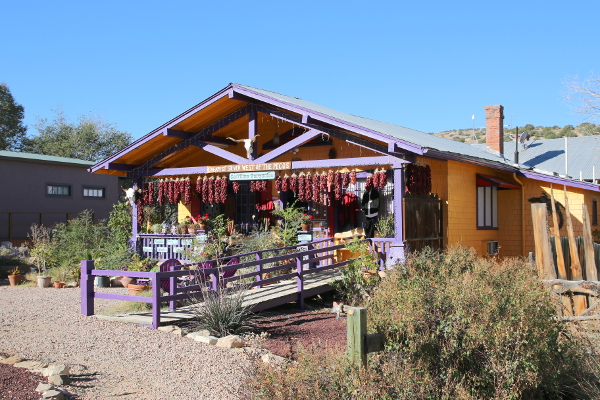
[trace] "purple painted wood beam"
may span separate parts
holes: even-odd
[[[128,177],[132,178],[140,176],[147,175],[143,170],[147,170],[159,163],[168,156],[184,149],[191,145],[194,145],[193,141],[202,140],[207,137],[209,137],[214,133],[225,126],[230,124],[245,116],[251,108],[251,106],[246,105],[233,112],[203,129],[190,138],[176,144],[156,155],[128,173]]]
[[[571,187],[579,188],[594,191],[600,191],[600,186],[590,183],[579,181],[572,180],[555,176],[552,176],[534,172],[526,171],[519,171],[517,175],[532,179],[555,184],[564,185]]]
[[[118,163],[106,163],[103,165],[103,169],[113,170],[120,171],[130,171],[136,168],[137,166],[138,165],[133,165]]]
[[[137,239],[139,230],[138,220],[137,215],[138,211],[137,202],[134,202],[132,208],[132,235],[130,239],[130,243],[129,244],[131,249],[137,253],[139,253],[138,250],[139,250],[137,245],[138,243]],[[136,190],[142,187],[142,178],[137,178],[133,180],[133,189]]]
[[[251,109],[248,115],[248,139],[254,139],[258,133],[257,132],[257,114],[255,109]],[[256,142],[252,142],[252,153],[250,159],[250,161],[257,159],[257,147]]]
[[[300,161],[292,162],[292,169],[313,168],[322,168],[352,166],[377,165],[391,165],[395,167],[400,167],[402,164],[408,162],[391,156],[380,156],[378,157],[363,157],[357,158],[335,159],[320,160]]]
[[[83,315],[90,316],[94,314],[94,278],[91,272],[94,267],[94,260],[85,260],[80,262],[81,268],[81,280],[80,284],[81,290],[81,312]]]
[[[197,147],[232,162],[239,164],[247,164],[250,162],[245,158],[237,155],[226,150],[220,148],[198,140],[194,140],[192,144]]]
[[[311,129],[299,136],[284,144],[264,155],[260,157],[253,162],[258,163],[264,163],[270,161],[283,154],[297,147],[299,147],[303,144],[311,140],[318,135],[322,134],[322,132],[315,130]]]
[[[275,97],[268,96],[264,94],[253,91],[247,88],[232,84],[232,88],[234,92],[252,98],[283,108],[302,115],[308,115],[310,119],[321,121],[333,126],[355,132],[371,138],[387,142],[392,141],[396,142],[401,147],[407,150],[415,153],[421,155],[423,154],[423,148],[417,145],[380,132],[376,131],[345,121],[333,117],[313,110],[286,102]],[[299,121],[302,122],[302,117]]]
[[[227,87],[218,92],[164,124],[154,130],[146,135],[130,144],[114,154],[91,167],[92,173],[102,168],[102,165],[107,162],[111,162],[120,158],[132,150],[162,134],[164,129],[172,127],[188,118],[192,115],[219,100],[224,97],[228,96],[234,92],[230,84]]]
[[[200,167],[191,167],[173,168],[155,169],[147,170],[147,176],[164,176],[185,175],[189,175],[202,174],[206,173],[206,166]]]

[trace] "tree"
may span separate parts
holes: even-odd
[[[118,130],[114,124],[108,122],[102,117],[93,115],[89,116],[81,115],[76,123],[69,120],[61,108],[54,110],[55,114],[53,121],[38,118],[38,123],[34,126],[40,134],[26,140],[24,150],[32,153],[65,157],[91,161],[99,161],[111,155],[131,143],[132,137],[130,133]]]
[[[600,126],[598,126],[593,123],[588,122],[584,122],[577,127],[580,132],[584,135],[587,136],[596,135],[600,134]]]
[[[578,113],[588,115],[593,120],[594,120],[600,117],[600,76],[597,76],[592,73],[590,77],[581,82],[576,78],[565,83],[567,90],[566,99],[574,104],[575,110]]]
[[[24,117],[24,107],[15,101],[6,83],[0,83],[0,150],[19,150],[21,146],[22,142],[25,137],[27,129],[22,121]]]

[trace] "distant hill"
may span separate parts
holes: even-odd
[[[585,122],[575,127],[572,125],[567,125],[563,127],[555,126],[550,127],[536,126],[529,124],[519,128],[519,134],[525,131],[528,132],[532,140],[553,139],[564,137],[572,137],[583,136],[600,135],[600,126],[589,122]],[[433,134],[436,136],[467,143],[469,144],[476,143],[485,143],[485,138],[486,128],[476,128],[474,129],[468,128],[466,129],[461,129],[444,131]],[[504,129],[505,134],[504,139],[505,142],[513,140],[509,135],[515,133],[515,129]]]

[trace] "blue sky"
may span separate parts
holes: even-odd
[[[293,96],[342,111],[429,132],[471,127],[471,114],[476,114],[475,126],[484,126],[484,105],[504,104],[507,124],[518,125],[577,125],[585,120],[563,100],[564,81],[575,76],[585,78],[600,65],[597,17],[600,13],[599,1],[410,1],[313,1],[293,2],[271,1],[171,1],[6,1],[1,2],[0,47],[0,80],[7,83],[17,101],[25,107],[27,125],[35,124],[36,116],[51,118],[59,104],[72,120],[81,114],[97,113],[138,138],[226,86],[231,81]]]

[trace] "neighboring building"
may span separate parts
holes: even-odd
[[[499,254],[512,256],[525,255],[534,251],[529,199],[549,192],[550,184],[561,191],[566,186],[577,232],[581,233],[581,204],[585,202],[592,213],[597,213],[598,185],[536,171],[525,165],[516,165],[504,156],[502,106],[486,106],[487,130],[487,147],[483,148],[445,139],[399,126],[343,113],[296,98],[237,84],[230,84],[219,92],[183,113],[91,168],[91,172],[131,178],[138,187],[147,189],[146,184],[164,179],[190,179],[193,188],[197,180],[205,177],[239,179],[234,194],[229,183],[229,202],[233,197],[232,218],[241,225],[254,223],[255,205],[264,210],[270,207],[270,202],[285,201],[295,197],[295,193],[275,190],[276,177],[312,174],[326,175],[330,171],[357,171],[358,184],[340,190],[339,196],[323,187],[315,191],[304,204],[314,218],[313,237],[330,236],[364,224],[364,214],[357,212],[353,198],[360,202],[368,174],[383,169],[387,173],[387,185],[380,192],[380,215],[394,214],[395,234],[386,250],[392,259],[403,256],[405,247],[418,248],[428,245],[438,248],[456,243],[475,248],[480,255],[499,244]],[[180,220],[187,215],[222,210],[219,204],[194,197],[189,204],[180,207]],[[140,218],[134,218],[134,238],[143,249],[152,244],[152,239],[141,234]],[[251,179],[268,181],[267,190],[251,192]],[[555,190],[557,200],[563,202],[562,192]],[[432,187],[426,193],[420,193],[429,183]],[[164,239],[157,239],[161,246],[166,245]],[[164,246],[160,251],[171,251]]]
[[[7,151],[0,151],[0,184],[2,188],[0,196],[0,240],[13,240],[19,243],[26,238],[32,223],[55,224],[77,216],[81,211],[90,210],[94,212],[95,219],[107,218],[114,204],[118,202],[120,189],[117,177],[112,176],[90,175],[87,170],[94,163],[77,159]]]

